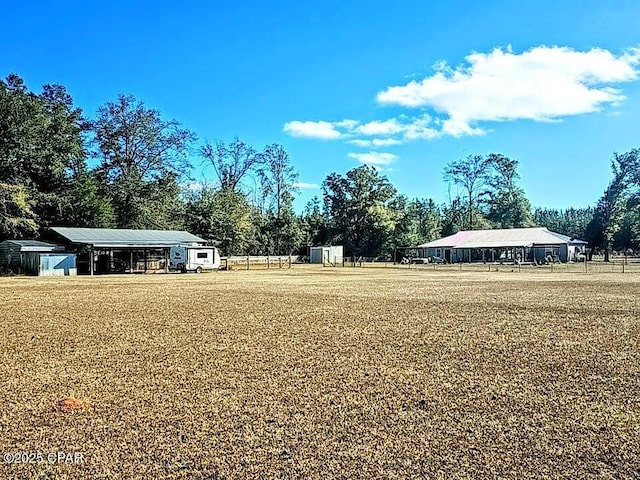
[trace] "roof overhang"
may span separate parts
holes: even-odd
[[[108,243],[102,242],[100,243],[80,243],[77,245],[85,245],[93,248],[116,249],[157,249],[168,248],[176,246],[203,246],[199,243],[178,243],[174,242],[164,243],[157,242],[151,243]]]
[[[515,247],[520,248],[525,247],[529,247],[533,245],[533,243],[529,241],[522,241],[500,242],[494,242],[489,241],[485,242],[471,242],[458,245],[450,248],[459,249],[470,249],[493,248],[511,248]]]
[[[64,247],[56,246],[49,247],[37,246],[24,246],[20,247],[20,252],[59,252],[64,251]]]

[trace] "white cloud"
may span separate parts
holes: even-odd
[[[285,133],[287,133],[295,137],[300,137],[322,139],[337,139],[341,137],[341,133],[336,129],[333,123],[325,121],[292,121],[285,124],[283,129]]]
[[[385,166],[390,164],[397,160],[397,155],[391,153],[371,151],[367,153],[349,153],[348,156],[355,159],[364,164],[379,166]]]
[[[346,119],[339,122],[335,122],[334,124],[337,128],[338,127],[344,128],[348,130],[352,130],[356,128],[359,124],[360,122],[350,119]]]
[[[359,147],[366,148],[377,148],[398,145],[411,140],[435,138],[442,133],[432,126],[433,122],[429,115],[423,115],[419,117],[410,117],[403,115],[397,118],[393,118],[382,121],[373,121],[362,124],[354,120],[345,120],[334,122],[321,121],[317,122],[305,121],[293,121],[286,124],[284,130],[291,135],[310,138],[329,139],[344,139]]]
[[[381,139],[376,138],[372,139],[355,139],[348,141],[356,146],[363,147],[381,147],[397,145],[402,143],[402,141],[394,138],[385,138]]]
[[[484,130],[476,126],[476,122],[524,119],[539,121],[547,121],[597,111],[610,104],[616,105],[625,99],[621,91],[610,85],[637,80],[639,76],[640,50],[631,50],[617,57],[605,49],[594,49],[584,52],[574,50],[567,47],[551,47],[541,46],[519,54],[514,53],[510,48],[504,49],[497,48],[489,53],[474,53],[466,57],[467,65],[453,68],[442,62],[436,67],[436,73],[420,81],[412,81],[405,85],[389,87],[377,94],[377,100],[384,104],[394,104],[412,108],[428,108],[447,116],[442,119],[442,133],[455,136],[483,134]]]
[[[202,190],[205,188],[205,184],[203,182],[199,181],[191,181],[186,185],[187,189],[193,192],[197,192]]]
[[[568,47],[540,46],[521,53],[514,53],[511,47],[494,49],[487,53],[473,53],[465,57],[466,64],[454,67],[443,61],[437,63],[433,74],[421,80],[413,80],[404,85],[388,87],[377,94],[377,101],[382,104],[396,105],[410,109],[419,109],[420,113],[412,116],[403,114],[390,118],[366,122],[350,119],[338,121],[291,121],[284,126],[284,131],[293,136],[323,139],[341,139],[361,148],[376,149],[418,140],[432,139],[447,135],[456,137],[487,134],[484,122],[517,120],[558,121],[567,116],[586,114],[621,104],[626,99],[618,84],[639,80],[640,76],[640,49],[631,49],[617,56],[606,49],[595,48],[587,51],[577,51]]]
[[[424,114],[422,117],[414,119],[410,124],[408,124],[404,130],[404,139],[407,140],[430,139],[435,138],[441,135],[441,133],[438,129],[431,126],[433,122],[430,116]]]
[[[374,121],[363,124],[359,126],[355,129],[356,132],[366,136],[382,136],[393,135],[399,133],[403,130],[403,126],[394,118],[384,121]]]
[[[303,189],[319,189],[320,187],[318,184],[302,182],[297,182],[293,184],[294,188]]]

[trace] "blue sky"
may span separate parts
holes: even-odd
[[[16,72],[37,92],[44,83],[63,83],[86,114],[92,117],[98,106],[122,93],[132,93],[166,117],[179,120],[198,135],[200,141],[229,140],[237,136],[258,148],[277,141],[288,150],[306,187],[318,186],[331,171],[343,173],[366,162],[378,166],[400,191],[411,197],[433,197],[439,204],[449,197],[441,172],[446,163],[472,154],[501,153],[520,160],[521,183],[533,205],[552,207],[586,206],[595,203],[610,179],[610,155],[640,146],[640,70],[639,1],[520,1],[385,2],[381,1],[161,2],[13,2],[3,5],[0,35],[0,76]],[[321,189],[303,188],[295,205],[300,208]],[[194,177],[211,175],[194,155]]]

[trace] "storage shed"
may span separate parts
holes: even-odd
[[[330,264],[335,266],[343,261],[343,246],[318,246],[314,247],[310,247],[310,263],[319,264]]]
[[[66,253],[64,246],[35,240],[7,240],[0,243],[0,268],[18,272],[22,272],[33,275],[46,276],[57,276],[76,275],[76,257],[74,253]]]

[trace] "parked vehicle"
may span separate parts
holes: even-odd
[[[217,270],[220,266],[220,256],[216,247],[189,246],[175,246],[170,248],[170,257],[169,270],[174,271],[179,271],[183,273],[190,272],[200,273],[205,270]]]
[[[410,262],[413,264],[424,264],[428,263],[428,258],[419,258],[415,257],[410,260]]]

